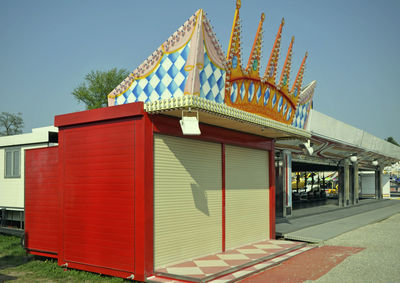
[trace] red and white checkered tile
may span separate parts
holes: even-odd
[[[238,280],[247,277],[252,274],[263,270],[276,265],[296,255],[306,251],[313,248],[313,246],[307,246],[291,252],[290,252],[262,262],[240,270],[214,280],[208,281],[210,283],[225,283]]]
[[[185,281],[180,280],[180,281],[169,278],[165,278],[157,276],[154,276],[147,278],[147,282],[168,283],[180,283],[185,282]],[[191,281],[187,281],[186,282],[190,282]]]
[[[218,283],[227,282],[247,275],[251,273],[259,271],[281,262],[293,256],[312,248],[306,247],[304,243],[278,240],[266,240],[223,252],[172,265],[157,269],[155,274],[166,277],[177,278],[180,280],[197,281]],[[157,277],[149,278],[151,282],[183,282],[171,279],[159,278],[163,280],[161,281]]]

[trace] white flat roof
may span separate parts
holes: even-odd
[[[15,135],[8,136],[4,136],[0,137],[0,147],[4,147],[29,144],[44,143],[49,141],[49,132],[58,132],[58,128],[53,126],[46,126],[48,127],[44,127],[36,128],[32,129],[32,133],[27,133]]]

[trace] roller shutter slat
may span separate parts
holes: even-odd
[[[226,146],[225,156],[226,160],[226,244],[227,249],[234,248],[249,243],[269,238],[269,198],[268,161],[268,152],[260,150],[231,146]]]
[[[222,196],[221,187],[221,144],[155,134],[154,142],[154,190],[155,194],[154,205],[155,209],[154,222],[155,243],[154,245],[155,267],[158,267],[211,253],[221,252],[222,234],[222,205],[221,200]]]

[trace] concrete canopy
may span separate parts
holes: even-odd
[[[332,165],[355,154],[357,155],[359,166],[366,169],[374,169],[376,166],[371,163],[375,160],[378,161],[378,166],[386,166],[398,161],[400,161],[400,148],[365,131],[354,127],[350,125],[314,110],[311,110],[308,124],[306,128],[311,134],[311,143],[313,143],[314,152],[312,157],[308,157],[304,156],[300,147],[301,141],[297,140],[277,140],[277,148],[286,148],[291,150],[294,154],[294,159],[299,161],[304,160],[317,163],[322,162],[326,164]]]

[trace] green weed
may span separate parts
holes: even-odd
[[[17,283],[20,282],[109,282],[113,283],[122,282],[130,282],[120,278],[110,277],[88,272],[63,268],[57,265],[57,260],[29,255],[28,256],[20,244],[20,240],[18,237],[5,235],[0,234],[0,282],[7,279]]]

